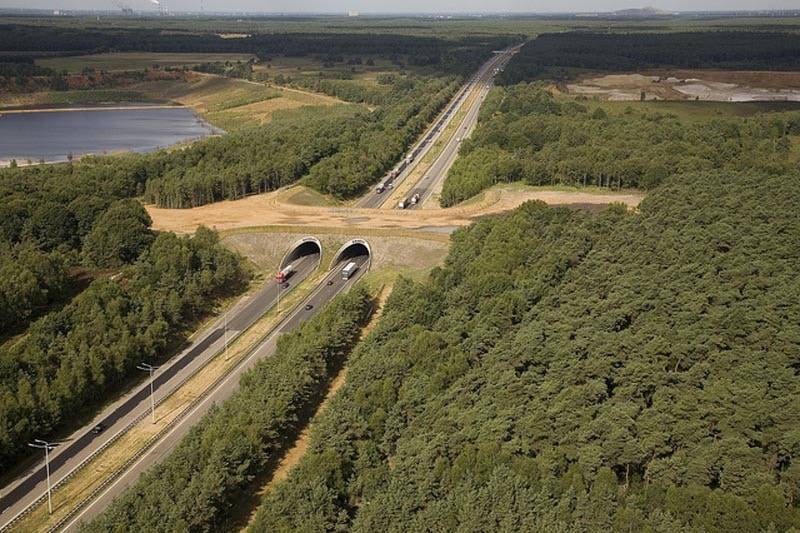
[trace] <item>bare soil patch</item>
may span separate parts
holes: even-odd
[[[549,190],[520,186],[505,186],[488,190],[478,201],[445,209],[392,210],[291,205],[285,201],[287,189],[248,197],[240,200],[219,202],[189,209],[169,209],[146,206],[147,210],[152,218],[154,229],[184,233],[193,233],[200,224],[220,230],[229,230],[263,226],[289,226],[301,228],[328,228],[347,234],[367,236],[372,235],[386,235],[388,230],[405,230],[428,231],[437,227],[465,226],[484,216],[509,211],[530,200],[540,200],[552,205],[575,204],[606,204],[621,202],[632,208],[637,206],[643,197],[641,193],[630,192],[601,194],[594,192]]]
[[[567,85],[568,93],[598,98],[611,101],[631,101],[640,100],[644,91],[645,100],[695,100],[729,102],[770,101],[800,101],[800,72],[730,71],[708,70],[656,70],[643,73],[614,74],[591,77]]]

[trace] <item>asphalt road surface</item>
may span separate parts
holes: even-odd
[[[490,86],[494,68],[505,62],[514,49],[510,49],[501,54],[496,54],[485,63],[481,67],[467,82],[459,91],[422,138],[409,151],[406,155],[409,163],[393,181],[392,186],[400,184],[411,172],[416,165],[428,152],[440,137],[455,115],[460,106],[473,89],[478,88],[485,91]],[[356,203],[356,207],[369,208],[380,208],[391,194],[391,188],[379,193],[373,188]],[[473,103],[472,108],[475,114],[475,122],[483,97]],[[442,158],[441,154],[437,160]]]
[[[102,493],[78,514],[65,526],[64,531],[77,531],[82,522],[88,522],[102,512],[114,499],[135,482],[142,473],[165,458],[188,432],[215,403],[221,403],[232,395],[238,388],[239,379],[244,372],[251,368],[261,359],[272,355],[275,351],[277,340],[281,334],[291,331],[320,311],[335,296],[355,283],[367,270],[369,255],[348,258],[338,263],[311,294],[280,324],[278,328],[249,354],[193,411],[178,422],[175,426],[129,469],[119,477]],[[341,273],[343,266],[350,261],[356,262],[360,267],[348,280],[343,279]],[[306,309],[307,305],[311,305],[312,309]]]
[[[480,109],[493,84],[495,69],[503,67],[517,49],[511,49],[494,58],[483,72],[477,83],[477,94],[465,116],[455,133],[448,142],[439,155],[422,177],[418,181],[408,195],[409,199],[415,195],[419,195],[417,203],[405,208],[410,209],[422,206],[430,197],[437,185],[443,181],[458,156],[459,149],[462,141],[471,134],[477,123]]]
[[[226,337],[229,341],[256,321],[277,302],[279,286],[273,279],[254,295],[239,302],[186,348],[161,366],[154,375],[154,396],[156,400],[169,395],[186,379],[203,366],[225,347]],[[137,418],[150,410],[150,383],[146,380],[105,409],[90,422],[64,440],[50,455],[51,481],[54,485],[84,460]],[[44,460],[24,472],[0,491],[0,530],[20,512],[46,492],[46,478]],[[320,260],[319,254],[310,254],[292,262],[296,270],[288,280],[290,288],[297,285],[316,269]],[[105,428],[100,434],[93,434],[92,429],[100,423]],[[280,287],[283,294],[288,288]],[[224,328],[227,321],[227,336]]]

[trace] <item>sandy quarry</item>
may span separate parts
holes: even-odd
[[[698,100],[728,102],[774,101],[800,101],[800,72],[725,71],[707,70],[667,70],[632,74],[614,74],[588,78],[566,86],[569,93],[613,101],[631,101],[640,100],[642,90],[647,100]]]
[[[297,192],[293,188],[252,196],[241,200],[220,202],[190,209],[168,209],[146,206],[153,221],[153,229],[173,231],[180,233],[191,233],[201,224],[221,230],[260,226],[280,226],[334,228],[343,231],[357,230],[368,234],[377,230],[425,230],[433,232],[441,232],[453,227],[466,225],[483,216],[508,211],[529,200],[540,200],[552,205],[567,205],[572,204],[599,205],[619,202],[635,208],[644,196],[637,193],[600,193],[573,191],[551,191],[532,188],[508,187],[499,187],[487,191],[480,200],[461,206],[445,209],[421,209],[408,211],[292,205],[285,200]]]

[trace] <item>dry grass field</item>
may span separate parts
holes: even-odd
[[[244,80],[198,74],[194,74],[186,80],[163,80],[143,82],[130,87],[130,89],[141,93],[149,98],[157,100],[167,100],[191,107],[211,123],[228,131],[247,126],[267,123],[276,111],[307,106],[319,106],[342,105],[346,103],[331,97],[292,89],[275,88]]]

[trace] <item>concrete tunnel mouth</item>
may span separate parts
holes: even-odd
[[[307,236],[294,243],[289,250],[284,256],[280,263],[280,270],[304,257],[317,254],[317,267],[321,261],[323,248],[320,241],[315,237]]]
[[[363,268],[367,270],[369,269],[371,262],[371,249],[369,244],[366,240],[360,239],[353,239],[342,246],[335,255],[330,268],[333,269],[351,259],[367,255],[367,260]]]

